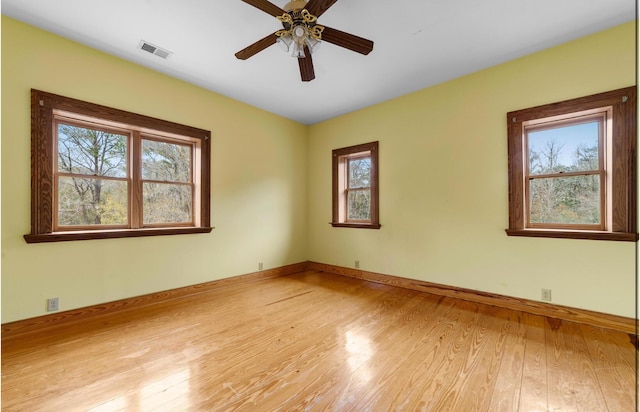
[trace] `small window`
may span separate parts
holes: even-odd
[[[378,200],[378,142],[370,143],[333,150],[333,213],[332,226],[337,227],[350,227],[379,229]]]
[[[57,241],[209,232],[209,142],[210,132],[51,94],[32,90],[32,233],[24,236],[28,243]]]
[[[509,130],[510,226],[507,230],[508,235],[620,240],[636,240],[635,204],[635,87],[515,112],[508,113]]]

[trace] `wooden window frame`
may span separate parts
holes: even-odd
[[[196,233],[210,233],[213,229],[210,225],[210,131],[196,128],[96,104],[33,89],[31,93],[31,232],[23,236],[27,243],[31,243],[169,235]],[[90,123],[94,127],[120,130],[119,133],[125,130],[137,135],[132,141],[138,143],[129,148],[128,160],[130,169],[128,177],[130,190],[135,179],[131,179],[131,174],[141,173],[139,161],[133,162],[132,158],[140,157],[142,140],[147,138],[171,142],[172,138],[177,142],[192,141],[197,152],[193,157],[195,163],[191,165],[199,173],[193,173],[192,181],[198,188],[192,192],[198,192],[193,203],[193,221],[189,224],[149,225],[143,226],[140,222],[128,223],[126,227],[93,226],[80,228],[58,227],[55,214],[57,197],[57,156],[55,122],[57,117],[64,117],[66,113],[77,124]],[[129,216],[141,216],[136,209],[141,207],[141,202],[129,201]]]
[[[625,88],[507,113],[509,180],[509,226],[506,230],[507,235],[513,236],[605,240],[622,241],[638,241],[636,214],[637,195],[636,184],[636,86]],[[600,180],[606,182],[601,188],[604,193],[601,198],[603,226],[598,228],[578,225],[531,225],[529,221],[527,183],[528,164],[525,129],[530,125],[558,121],[575,117],[581,113],[603,112],[610,107],[611,118],[607,120],[609,131],[607,139],[602,146],[600,159],[605,170]]]
[[[359,228],[372,229],[380,229],[381,227],[379,220],[379,189],[378,178],[379,174],[378,155],[378,141],[332,150],[332,219],[331,226],[336,227]],[[359,190],[363,188],[353,189],[349,189],[347,176],[348,160],[361,157],[371,157],[371,185],[369,189],[371,192],[371,200],[370,221],[352,220],[347,220],[347,194],[349,190]]]

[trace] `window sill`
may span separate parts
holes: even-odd
[[[380,229],[382,225],[378,224],[372,224],[358,223],[330,222],[330,224],[334,227],[354,228],[373,229]]]
[[[182,228],[160,228],[138,229],[106,230],[79,231],[57,232],[42,234],[27,234],[23,237],[27,243],[37,243],[100,239],[128,238],[133,237],[158,236],[203,233],[210,233],[214,227],[186,227]]]
[[[625,241],[634,242],[638,241],[638,233],[618,232],[586,231],[548,230],[550,229],[505,229],[506,234],[509,236],[534,237],[559,238],[570,239],[604,240],[615,241]]]

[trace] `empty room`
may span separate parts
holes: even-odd
[[[1,28],[1,288],[2,356],[1,409],[5,411],[635,411],[637,407],[638,334],[637,311],[637,20],[634,0],[491,0],[487,1],[243,0],[140,0],[97,2],[74,0],[3,0]]]

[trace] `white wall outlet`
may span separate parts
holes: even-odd
[[[258,270],[262,271],[263,269],[263,262],[259,262],[258,266]]]
[[[47,299],[47,311],[52,312],[50,311],[55,311],[59,310],[59,298],[57,297],[53,297],[55,298],[51,298]]]
[[[360,262],[359,260],[355,260],[354,265],[356,269],[359,269],[360,267]]]
[[[541,297],[542,301],[546,301],[551,302],[552,300],[551,289],[546,289],[542,288],[541,291]]]

